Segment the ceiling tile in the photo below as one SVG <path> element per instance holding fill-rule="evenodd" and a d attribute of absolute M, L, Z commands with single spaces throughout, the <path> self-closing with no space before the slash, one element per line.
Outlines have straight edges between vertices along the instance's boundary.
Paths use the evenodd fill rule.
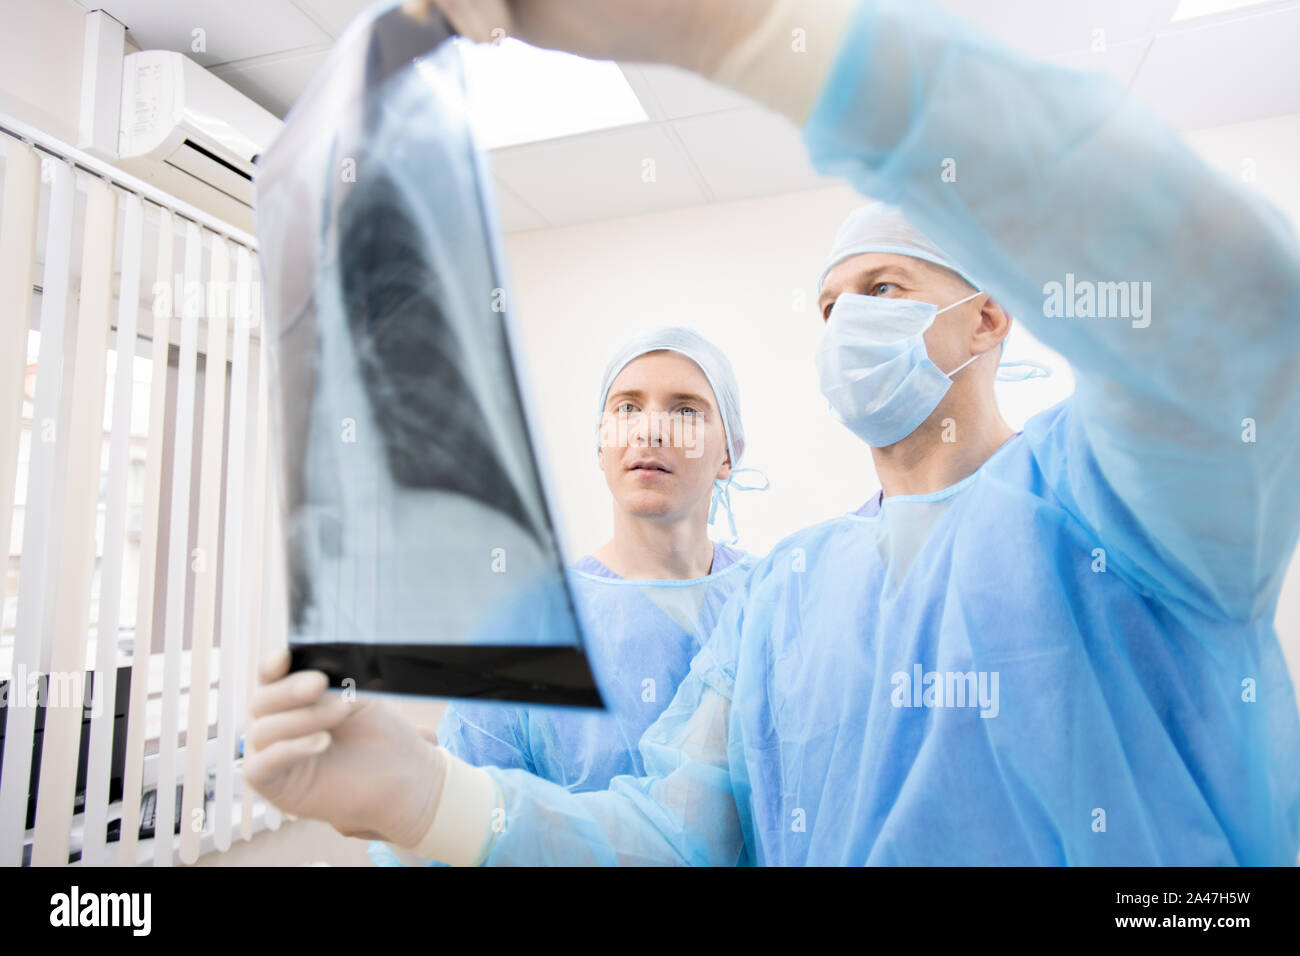
<path fill-rule="evenodd" d="M 684 69 L 660 64 L 638 64 L 635 68 L 660 110 L 660 114 L 652 117 L 658 119 L 671 119 L 742 107 L 756 106 L 753 100 Z M 643 91 L 634 84 L 633 88 L 641 98 Z M 625 67 L 624 74 L 632 72 Z"/>
<path fill-rule="evenodd" d="M 516 196 L 516 194 L 498 178 L 494 177 L 494 192 L 499 222 L 503 231 L 508 233 L 543 228 L 549 225 L 545 220 Z"/>
<path fill-rule="evenodd" d="M 1108 43 L 1103 51 L 1081 51 L 1050 57 L 1051 62 L 1074 69 L 1097 70 L 1108 75 L 1125 86 L 1131 85 L 1141 65 L 1144 55 L 1151 43 L 1148 38 L 1117 43 Z"/>
<path fill-rule="evenodd" d="M 942 0 L 943 5 L 1003 41 L 1029 54 L 1040 57 L 1092 50 L 1098 29 L 1105 46 L 1147 38 L 1154 32 L 1168 25 L 1178 0 L 1028 0 Z"/>
<path fill-rule="evenodd" d="M 233 87 L 282 119 L 319 69 L 328 53 L 327 48 L 313 51 L 263 58 L 254 63 L 236 64 L 215 68 L 211 71 Z"/>
<path fill-rule="evenodd" d="M 223 0 L 219 4 L 207 0 L 97 0 L 95 7 L 104 10 L 126 26 L 129 36 L 142 50 L 161 49 L 181 52 L 207 67 L 228 62 L 326 43 L 333 39 L 288 0 Z M 196 29 L 203 30 L 204 51 L 193 50 Z"/>
<path fill-rule="evenodd" d="M 679 145 L 657 124 L 628 127 L 497 150 L 492 153 L 492 166 L 503 183 L 554 226 L 671 209 L 703 202 L 707 199 Z"/>
<path fill-rule="evenodd" d="M 341 34 L 349 22 L 362 11 L 373 4 L 374 0 L 293 0 L 294 4 L 318 21 L 336 37 Z"/>
<path fill-rule="evenodd" d="M 1300 111 L 1300 61 L 1295 52 L 1296 37 L 1300 37 L 1300 6 L 1292 6 L 1162 34 L 1155 40 L 1132 87 L 1136 95 L 1179 129 L 1195 129 L 1241 122 Z"/>
<path fill-rule="evenodd" d="M 650 121 L 662 121 L 665 117 L 665 113 L 654 90 L 644 72 L 649 64 L 623 63 L 617 63 L 634 94 L 644 109 Z"/>
<path fill-rule="evenodd" d="M 681 119 L 672 124 L 696 167 L 704 178 L 714 199 L 724 201 L 831 185 L 833 181 L 819 177 L 812 168 L 800 133 L 788 120 L 764 108 L 752 107 Z"/>

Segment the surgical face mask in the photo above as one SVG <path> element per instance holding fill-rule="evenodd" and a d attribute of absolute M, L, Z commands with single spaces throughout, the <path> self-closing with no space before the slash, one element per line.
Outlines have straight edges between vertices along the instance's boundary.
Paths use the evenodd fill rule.
<path fill-rule="evenodd" d="M 842 293 L 833 308 L 816 358 L 822 391 L 837 419 L 873 447 L 885 447 L 906 438 L 935 411 L 952 384 L 952 376 L 985 353 L 974 355 L 950 372 L 941 371 L 928 356 L 923 336 L 939 315 L 981 295 L 977 292 L 939 309 L 933 304 L 907 299 Z M 1045 367 L 1033 362 L 1006 362 L 999 367 L 999 380 L 1022 380 L 1051 374 Z"/>

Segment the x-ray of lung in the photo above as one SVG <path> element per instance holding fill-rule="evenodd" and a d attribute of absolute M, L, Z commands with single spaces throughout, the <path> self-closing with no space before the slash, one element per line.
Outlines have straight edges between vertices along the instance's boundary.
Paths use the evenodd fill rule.
<path fill-rule="evenodd" d="M 490 180 L 467 125 L 459 51 L 441 17 L 414 21 L 388 0 L 360 16 L 342 36 L 257 167 L 255 208 L 262 266 L 275 430 L 281 454 L 293 667 L 323 669 L 335 685 L 392 692 L 598 705 L 599 699 L 581 643 L 515 361 Z"/>

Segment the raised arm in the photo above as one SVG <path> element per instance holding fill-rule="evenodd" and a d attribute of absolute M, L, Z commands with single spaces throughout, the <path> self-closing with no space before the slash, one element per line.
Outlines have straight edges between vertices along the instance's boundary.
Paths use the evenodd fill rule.
<path fill-rule="evenodd" d="M 867 0 L 856 8 L 802 131 L 818 169 L 844 178 L 865 194 L 894 203 L 1043 341 L 1066 355 L 1078 374 L 1072 420 L 1080 431 L 1058 491 L 1112 552 L 1109 556 L 1144 589 L 1192 601 L 1204 610 L 1246 620 L 1271 610 L 1300 527 L 1300 497 L 1294 493 L 1300 454 L 1300 255 L 1294 234 L 1280 215 L 1249 189 L 1215 171 L 1123 88 L 1102 75 L 1039 63 L 1012 51 L 927 0 Z M 803 15 L 815 23 L 820 4 L 808 4 Z"/>

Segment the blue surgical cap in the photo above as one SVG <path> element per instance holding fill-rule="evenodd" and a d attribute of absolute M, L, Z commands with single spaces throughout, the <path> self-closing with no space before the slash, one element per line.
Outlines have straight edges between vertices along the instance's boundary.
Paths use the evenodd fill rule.
<path fill-rule="evenodd" d="M 744 433 L 741 418 L 737 383 L 730 363 L 720 350 L 696 331 L 685 327 L 673 326 L 655 328 L 637 334 L 618 349 L 607 366 L 603 377 L 598 406 L 597 433 L 611 386 L 618 375 L 632 360 L 651 352 L 665 350 L 674 351 L 690 359 L 702 370 L 712 389 L 721 415 L 731 466 L 737 468 L 744 449 Z"/>
<path fill-rule="evenodd" d="M 977 290 L 983 287 L 924 235 L 907 222 L 899 208 L 882 202 L 873 202 L 855 209 L 841 224 L 818 282 L 819 293 L 829 271 L 836 265 L 847 258 L 864 253 L 887 253 L 914 257 L 951 270 Z"/>

